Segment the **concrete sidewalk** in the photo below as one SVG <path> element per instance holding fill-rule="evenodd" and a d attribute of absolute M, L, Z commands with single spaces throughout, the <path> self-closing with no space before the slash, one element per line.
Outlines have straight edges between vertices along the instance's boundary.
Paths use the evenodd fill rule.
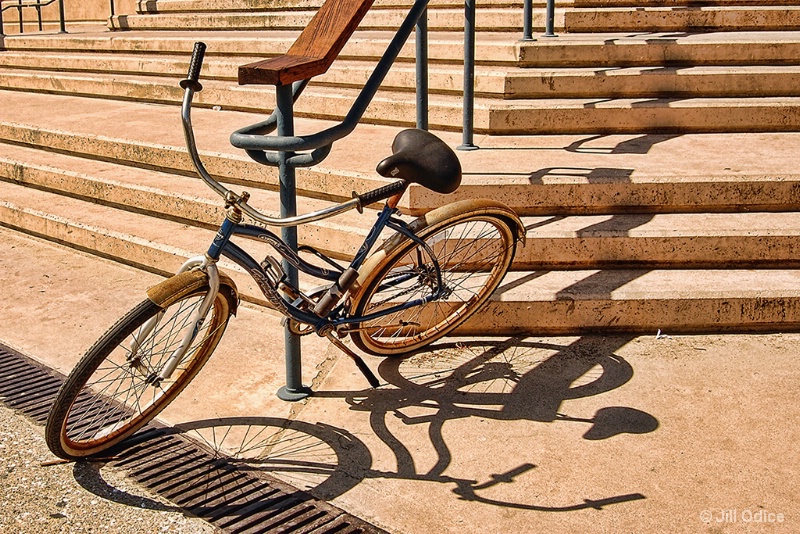
<path fill-rule="evenodd" d="M 257 437 L 292 420 L 291 431 L 280 444 L 269 443 L 270 454 L 279 455 L 283 466 L 272 473 L 390 532 L 675 532 L 800 531 L 800 486 L 796 474 L 800 453 L 793 443 L 800 439 L 798 393 L 800 386 L 799 334 L 670 337 L 668 331 L 648 336 L 450 339 L 408 360 L 367 359 L 386 385 L 371 391 L 353 365 L 325 342 L 312 336 L 304 338 L 304 382 L 312 385 L 317 394 L 302 403 L 286 404 L 274 397 L 283 380 L 282 341 L 278 317 L 264 309 L 243 305 L 216 354 L 192 385 L 164 413 L 162 419 L 224 450 L 246 456 Z M 160 278 L 0 228 L 0 263 L 9 293 L 0 306 L 0 341 L 65 373 L 116 318 L 144 297 L 144 290 Z"/>

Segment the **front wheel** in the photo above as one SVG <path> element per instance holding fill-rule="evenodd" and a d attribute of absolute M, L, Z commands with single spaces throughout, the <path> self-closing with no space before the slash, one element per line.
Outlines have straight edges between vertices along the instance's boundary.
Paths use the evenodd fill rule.
<path fill-rule="evenodd" d="M 191 325 L 193 312 L 202 302 L 208 288 L 195 286 L 178 289 L 169 305 L 163 308 L 150 300 L 145 300 L 126 314 L 90 348 L 65 381 L 57 396 L 48 418 L 45 434 L 47 445 L 55 455 L 65 459 L 77 459 L 96 454 L 122 441 L 150 421 L 184 389 L 206 362 L 222 337 L 231 312 L 231 303 L 226 293 L 220 291 L 193 341 L 169 378 L 163 379 L 158 376 Z"/>
<path fill-rule="evenodd" d="M 388 253 L 384 261 L 377 265 L 359 293 L 353 308 L 354 315 L 367 316 L 439 294 L 438 298 L 426 304 L 398 310 L 381 317 L 362 322 L 351 334 L 354 344 L 368 353 L 379 355 L 400 355 L 416 350 L 444 336 L 466 320 L 485 302 L 499 285 L 510 266 L 515 252 L 516 240 L 512 222 L 506 217 L 493 213 L 477 213 L 468 211 L 448 217 L 414 232 L 427 246 L 408 240 Z M 441 274 L 441 287 L 437 275 L 437 263 Z"/>

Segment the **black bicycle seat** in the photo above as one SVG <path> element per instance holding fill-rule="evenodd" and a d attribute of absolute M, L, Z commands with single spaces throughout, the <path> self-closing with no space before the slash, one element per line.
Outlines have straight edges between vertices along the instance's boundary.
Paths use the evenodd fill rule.
<path fill-rule="evenodd" d="M 436 192 L 445 194 L 453 192 L 459 187 L 461 180 L 461 168 L 459 160 L 453 150 L 437 137 L 429 132 L 418 129 L 409 129 L 401 131 L 395 138 L 392 147 L 393 155 L 388 157 L 379 163 L 376 170 L 383 177 L 400 179 L 412 183 L 416 183 Z"/>

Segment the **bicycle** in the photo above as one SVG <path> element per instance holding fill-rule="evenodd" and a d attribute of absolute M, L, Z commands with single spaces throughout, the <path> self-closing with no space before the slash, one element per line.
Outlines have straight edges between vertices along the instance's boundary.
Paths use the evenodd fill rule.
<path fill-rule="evenodd" d="M 216 266 L 223 255 L 251 275 L 269 303 L 286 317 L 289 331 L 301 335 L 313 333 L 327 338 L 353 360 L 373 388 L 380 384 L 363 359 L 340 340 L 349 335 L 357 347 L 373 355 L 390 356 L 410 353 L 448 334 L 475 313 L 500 284 L 512 262 L 518 242 L 524 240 L 524 227 L 515 213 L 503 204 L 487 200 L 468 200 L 446 205 L 408 223 L 399 218 L 398 202 L 412 182 L 444 194 L 457 190 L 461 180 L 461 166 L 454 152 L 442 141 L 426 131 L 411 129 L 401 131 L 392 143 L 393 154 L 379 163 L 376 171 L 394 182 L 323 210 L 287 218 L 268 217 L 248 204 L 249 193 L 236 194 L 215 180 L 205 169 L 198 153 L 191 122 L 192 97 L 203 88 L 198 79 L 206 45 L 196 44 L 187 78 L 180 82 L 185 91 L 181 113 L 188 152 L 201 179 L 225 200 L 226 216 L 206 253 L 186 261 L 177 274 L 147 291 L 147 298 L 118 320 L 83 356 L 58 392 L 46 424 L 46 442 L 56 457 L 78 459 L 98 454 L 132 435 L 165 408 L 194 378 L 214 351 L 240 301 L 234 281 Z M 346 268 L 319 251 L 306 246 L 299 249 L 321 260 L 323 267 L 304 259 L 282 239 L 262 226 L 292 227 L 324 219 L 384 201 L 370 232 Z M 231 240 L 235 235 L 265 241 L 290 265 L 325 284 L 321 288 L 304 292 L 277 259 L 268 255 L 260 263 Z M 304 138 L 277 139 L 283 152 L 309 148 L 308 161 L 316 161 L 331 149 L 312 134 L 309 142 Z M 243 146 L 257 162 L 273 156 L 250 148 L 251 136 L 260 139 L 273 122 L 268 121 L 242 130 Z M 395 232 L 376 249 L 377 240 L 385 229 Z M 244 223 L 245 215 L 257 224 Z"/>

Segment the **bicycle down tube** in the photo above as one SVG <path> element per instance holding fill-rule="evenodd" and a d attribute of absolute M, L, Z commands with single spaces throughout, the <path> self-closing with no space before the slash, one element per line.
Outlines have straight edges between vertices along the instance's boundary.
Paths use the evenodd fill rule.
<path fill-rule="evenodd" d="M 320 336 L 324 336 L 331 327 L 336 328 L 344 325 L 353 324 L 382 317 L 429 302 L 438 298 L 442 288 L 441 273 L 436 262 L 437 272 L 437 288 L 429 296 L 364 316 L 354 316 L 336 317 L 335 310 L 324 317 L 301 309 L 291 302 L 284 299 L 262 265 L 257 262 L 252 256 L 229 239 L 233 236 L 238 235 L 256 238 L 271 245 L 275 251 L 301 271 L 315 278 L 335 282 L 343 274 L 338 271 L 316 266 L 307 262 L 300 257 L 277 236 L 268 230 L 251 224 L 228 224 L 224 236 L 219 238 L 225 244 L 220 247 L 216 245 L 217 237 L 207 253 L 211 259 L 216 260 L 222 255 L 228 258 L 241 267 L 254 278 L 262 292 L 269 302 L 284 314 L 302 323 L 312 325 Z M 394 209 L 386 206 L 379 215 L 377 220 L 348 268 L 357 271 L 361 268 L 384 228 L 390 227 L 428 250 L 429 255 L 434 256 L 427 244 L 405 228 L 402 222 L 392 217 Z M 294 291 L 300 293 L 299 288 L 289 287 Z"/>

